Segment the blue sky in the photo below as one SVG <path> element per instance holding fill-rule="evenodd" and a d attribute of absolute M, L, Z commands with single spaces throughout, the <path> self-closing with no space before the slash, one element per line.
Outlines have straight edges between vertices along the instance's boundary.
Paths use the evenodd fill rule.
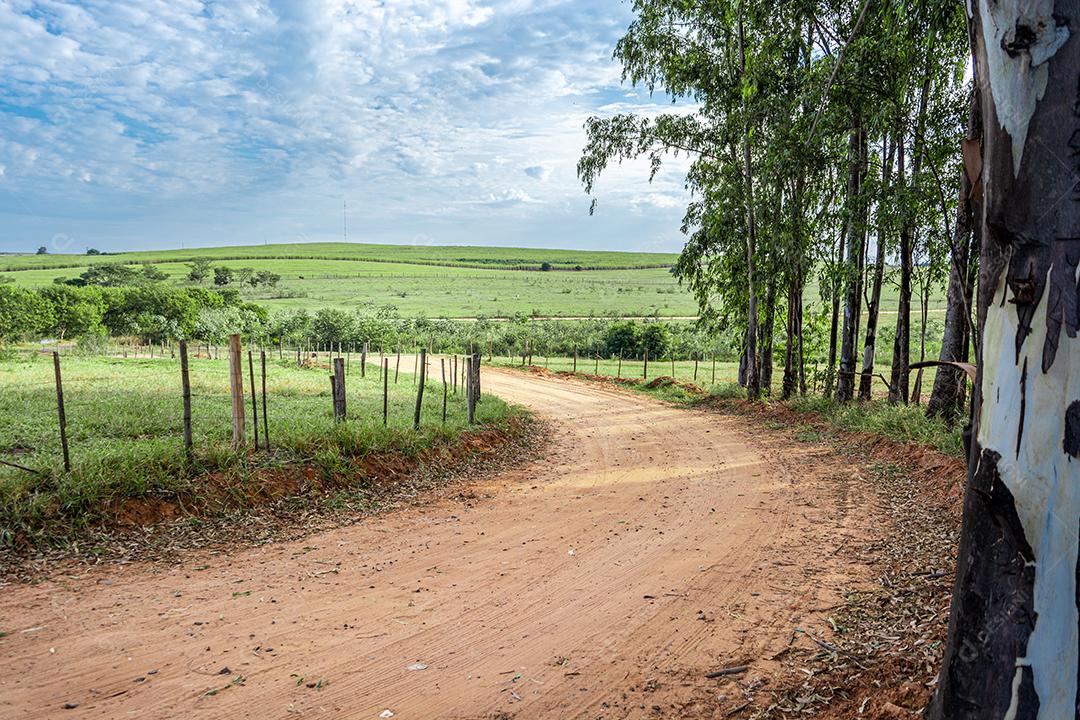
<path fill-rule="evenodd" d="M 687 199 L 680 163 L 669 166 L 649 185 L 644 164 L 619 168 L 600 180 L 595 217 L 574 173 L 588 115 L 632 111 L 652 114 L 672 109 L 667 101 L 623 84 L 610 52 L 632 18 L 628 4 L 616 0 L 318 0 L 277 1 L 107 0 L 77 3 L 0 0 L 0 251 L 27 251 L 46 244 L 54 252 L 83 252 L 89 245 L 103 250 L 340 240 L 343 200 L 348 202 L 349 241 L 507 245 L 670 251 L 682 247 L 678 225 Z"/>

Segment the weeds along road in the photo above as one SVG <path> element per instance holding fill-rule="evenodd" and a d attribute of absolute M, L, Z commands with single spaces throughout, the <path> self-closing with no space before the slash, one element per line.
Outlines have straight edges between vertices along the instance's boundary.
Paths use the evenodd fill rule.
<path fill-rule="evenodd" d="M 0 600 L 0 718 L 282 718 L 295 716 L 365 718 L 519 718 L 718 717 L 746 702 L 745 687 L 776 685 L 779 663 L 770 659 L 789 645 L 794 627 L 820 621 L 817 612 L 836 601 L 837 588 L 864 570 L 836 557 L 835 548 L 862 533 L 866 515 L 848 511 L 852 491 L 815 468 L 813 446 L 778 449 L 766 430 L 733 418 L 669 407 L 652 399 L 579 382 L 484 369 L 484 389 L 530 407 L 552 423 L 554 439 L 546 458 L 467 489 L 464 493 L 289 543 L 225 552 L 194 552 L 179 566 L 115 566 L 3 590 Z M 751 666 L 742 676 L 708 680 L 704 673 L 744 662 Z"/>

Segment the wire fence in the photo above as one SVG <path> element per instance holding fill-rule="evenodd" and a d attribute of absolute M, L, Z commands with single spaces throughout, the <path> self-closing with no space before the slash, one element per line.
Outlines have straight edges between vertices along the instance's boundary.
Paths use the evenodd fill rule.
<path fill-rule="evenodd" d="M 3 365 L 0 371 L 0 465 L 26 473 L 46 474 L 60 467 L 67 473 L 84 461 L 106 462 L 121 455 L 146 456 L 182 449 L 189 457 L 198 449 L 229 447 L 247 452 L 273 451 L 279 442 L 294 448 L 317 444 L 319 440 L 344 429 L 362 435 L 392 433 L 407 445 L 409 434 L 458 429 L 487 420 L 477 415 L 480 383 L 480 355 L 435 357 L 422 348 L 415 354 L 351 351 L 296 348 L 291 351 L 243 350 L 237 336 L 223 354 L 211 345 L 204 354 L 184 344 L 140 352 L 87 358 L 55 349 Z"/>

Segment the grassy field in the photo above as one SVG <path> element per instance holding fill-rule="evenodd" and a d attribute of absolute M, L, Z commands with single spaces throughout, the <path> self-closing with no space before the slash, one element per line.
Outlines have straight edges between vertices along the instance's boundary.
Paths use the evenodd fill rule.
<path fill-rule="evenodd" d="M 197 257 L 205 257 L 221 262 L 251 259 L 329 259 L 345 261 L 367 261 L 486 268 L 539 268 L 545 261 L 556 269 L 571 270 L 579 267 L 585 269 L 657 267 L 674 263 L 677 255 L 669 253 L 643 253 L 474 246 L 391 245 L 351 243 L 311 243 L 224 247 L 214 247 L 120 253 L 103 256 L 70 255 L 64 254 L 0 256 L 0 270 L 70 266 L 85 264 L 88 258 L 94 261 L 132 263 L 185 261 Z"/>
<path fill-rule="evenodd" d="M 270 270 L 283 276 L 277 288 L 243 289 L 244 298 L 274 309 L 332 307 L 354 309 L 394 305 L 402 316 L 455 317 L 508 317 L 520 313 L 539 316 L 570 317 L 614 315 L 630 317 L 695 317 L 699 311 L 695 300 L 663 266 L 675 261 L 673 254 L 658 254 L 500 248 L 336 244 L 281 245 L 143 252 L 103 256 L 67 255 L 0 255 L 0 280 L 7 277 L 23 288 L 51 284 L 56 278 L 75 278 L 93 262 L 153 263 L 175 283 L 184 283 L 190 259 L 206 256 L 221 266 Z M 897 304 L 897 289 L 887 284 L 884 290 L 882 323 L 889 324 Z M 813 278 L 805 292 L 808 309 L 820 303 L 820 291 Z M 941 317 L 944 307 L 944 292 L 936 291 L 930 301 L 931 316 Z M 557 268 L 600 268 L 566 272 L 536 270 L 543 261 Z"/>
<path fill-rule="evenodd" d="M 463 394 L 450 394 L 446 424 L 441 422 L 442 386 L 437 380 L 428 381 L 420 432 L 412 430 L 416 393 L 415 378 L 404 365 L 397 383 L 390 377 L 389 424 L 383 427 L 381 374 L 372 366 L 363 380 L 354 362 L 347 383 L 348 422 L 336 425 L 332 416 L 328 370 L 324 367 L 299 368 L 291 361 L 267 360 L 267 415 L 273 452 L 254 455 L 230 450 L 230 407 L 227 360 L 191 359 L 191 373 L 195 463 L 185 463 L 182 443 L 182 405 L 179 363 L 173 360 L 61 357 L 72 472 L 63 474 L 52 363 L 48 355 L 28 355 L 0 362 L 0 458 L 41 471 L 40 475 L 0 466 L 0 544 L 46 531 L 55 536 L 92 522 L 110 502 L 137 497 L 169 497 L 195 491 L 208 473 L 222 473 L 240 478 L 295 463 L 316 468 L 321 475 L 348 474 L 350 467 L 373 451 L 388 450 L 410 456 L 455 438 L 468 428 Z M 485 396 L 478 409 L 479 426 L 501 427 L 522 413 L 495 397 Z M 249 445 L 251 432 L 250 399 L 247 408 Z M 435 363 L 432 378 L 439 376 Z"/>
<path fill-rule="evenodd" d="M 508 317 L 518 313 L 566 317 L 614 314 L 633 316 L 696 316 L 696 302 L 665 269 L 603 270 L 577 272 L 517 271 L 322 259 L 300 260 L 274 260 L 258 259 L 227 265 L 274 271 L 283 277 L 277 289 L 242 290 L 244 298 L 273 309 L 334 307 L 345 309 L 373 308 L 388 304 L 395 306 L 403 316 L 456 317 Z M 34 287 L 51 284 L 56 277 L 69 278 L 78 276 L 87 266 L 28 270 L 4 273 L 22 287 Z M 175 283 L 183 283 L 189 269 L 185 263 L 171 262 L 154 265 Z"/>

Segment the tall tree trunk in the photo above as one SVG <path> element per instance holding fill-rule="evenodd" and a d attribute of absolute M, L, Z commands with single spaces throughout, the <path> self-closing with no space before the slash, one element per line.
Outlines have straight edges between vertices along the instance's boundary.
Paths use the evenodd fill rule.
<path fill-rule="evenodd" d="M 904 216 L 900 236 L 900 292 L 896 331 L 894 342 L 889 400 L 894 403 L 908 403 L 909 392 L 910 312 L 912 290 L 911 286 L 915 237 L 914 217 L 906 202 L 903 210 Z M 926 69 L 921 90 L 912 149 L 911 176 L 910 187 L 917 188 L 923 156 L 922 152 L 926 113 L 932 77 L 931 66 L 933 55 L 933 43 L 929 42 L 927 50 Z M 903 169 L 904 159 L 903 133 L 899 139 L 899 179 L 902 185 L 905 181 Z"/>
<path fill-rule="evenodd" d="M 868 317 L 864 344 L 863 361 L 859 385 L 859 399 L 870 400 L 872 393 L 873 372 L 876 356 L 876 345 L 886 254 L 884 223 L 878 222 L 873 273 L 871 277 L 871 292 L 867 305 Z M 896 149 L 895 138 L 890 142 L 884 140 L 882 150 L 882 201 L 887 196 L 891 180 L 892 165 Z M 888 144 L 888 152 L 884 149 Z"/>
<path fill-rule="evenodd" d="M 749 112 L 744 94 L 743 105 L 743 158 L 745 182 L 745 194 L 747 225 L 746 249 L 747 253 L 747 288 L 748 292 L 746 362 L 746 383 L 748 400 L 757 400 L 760 394 L 760 377 L 756 352 L 757 337 L 758 314 L 754 271 L 755 259 L 756 234 L 752 168 L 751 157 Z M 746 67 L 743 19 L 740 13 L 739 20 L 739 42 L 740 74 L 744 76 Z"/>
<path fill-rule="evenodd" d="M 961 171 L 952 246 L 945 323 L 939 361 L 967 361 L 972 319 L 972 290 L 974 282 L 973 255 L 977 250 L 978 235 L 974 230 L 974 218 L 979 209 L 972 197 L 972 179 L 967 171 Z M 928 406 L 928 413 L 953 422 L 962 416 L 966 392 L 966 374 L 961 370 L 943 366 L 938 368 Z M 978 103 L 978 92 L 972 94 L 966 140 L 977 149 L 982 133 Z"/>
<path fill-rule="evenodd" d="M 926 715 L 932 720 L 1010 719 L 1015 720 L 1061 720 L 1078 717 L 1080 563 L 1077 556 L 1080 525 L 1080 354 L 1077 269 L 1080 264 L 1080 205 L 1076 197 L 1077 78 L 1080 74 L 1080 5 L 1076 2 L 972 1 L 971 32 L 980 87 L 984 139 L 982 171 L 983 201 L 978 315 L 980 359 L 970 439 L 968 480 L 948 638 L 936 695 Z"/>
<path fill-rule="evenodd" d="M 775 274 L 771 274 L 766 286 L 766 294 L 763 324 L 761 328 L 760 377 L 760 389 L 766 395 L 771 395 L 771 381 L 773 366 L 773 358 L 774 320 L 776 309 L 776 289 Z"/>
<path fill-rule="evenodd" d="M 824 395 L 832 396 L 835 387 L 834 383 L 836 370 L 837 348 L 839 318 L 841 279 L 837 271 L 844 259 L 846 234 L 841 232 L 839 238 L 836 258 L 833 262 L 833 276 L 830 281 L 831 285 L 831 318 L 830 325 L 828 366 L 825 381 Z"/>
<path fill-rule="evenodd" d="M 850 134 L 849 143 L 846 234 L 847 238 L 847 258 L 844 268 L 845 296 L 836 398 L 840 402 L 848 402 L 854 397 L 857 336 L 861 312 L 863 274 L 861 270 L 864 253 L 864 223 L 861 210 L 863 205 L 861 197 L 864 161 L 866 150 L 866 134 L 864 128 L 856 127 Z"/>
<path fill-rule="evenodd" d="M 798 382 L 798 352 L 795 345 L 799 340 L 795 318 L 798 307 L 798 296 L 801 292 L 795 272 L 790 272 L 788 279 L 787 304 L 786 334 L 784 370 L 781 393 L 781 399 L 789 399 L 796 393 Z"/>
<path fill-rule="evenodd" d="M 925 269 L 925 279 L 920 285 L 920 346 L 919 363 L 925 361 L 926 349 L 926 332 L 931 279 L 929 266 Z M 912 400 L 917 406 L 921 401 L 922 378 L 924 370 L 921 368 L 917 371 L 914 385 L 912 389 Z"/>

